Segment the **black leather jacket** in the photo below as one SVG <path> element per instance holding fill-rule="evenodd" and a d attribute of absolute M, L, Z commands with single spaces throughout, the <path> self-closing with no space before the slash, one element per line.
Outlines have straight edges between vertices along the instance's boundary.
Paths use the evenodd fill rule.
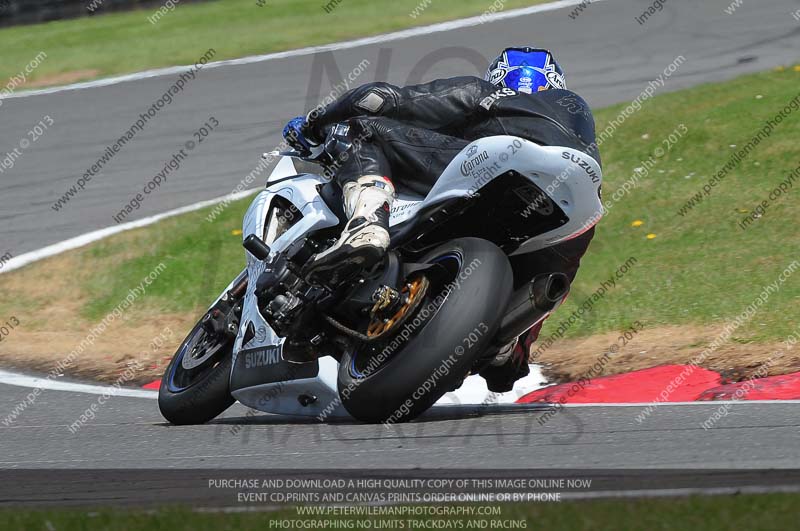
<path fill-rule="evenodd" d="M 320 141 L 326 126 L 360 116 L 384 116 L 415 126 L 434 130 L 440 133 L 469 140 L 495 135 L 504 134 L 522 137 L 543 145 L 558 145 L 583 151 L 599 162 L 600 158 L 595 141 L 594 119 L 587 103 L 575 93 L 568 90 L 552 89 L 532 94 L 520 93 L 511 89 L 498 87 L 480 78 L 469 76 L 436 80 L 429 83 L 402 87 L 382 82 L 370 83 L 351 90 L 329 105 L 311 112 L 308 117 L 310 139 Z"/>

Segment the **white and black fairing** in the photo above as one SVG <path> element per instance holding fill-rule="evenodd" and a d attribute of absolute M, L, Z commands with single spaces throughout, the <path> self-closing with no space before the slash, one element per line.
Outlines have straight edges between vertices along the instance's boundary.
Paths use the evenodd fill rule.
<path fill-rule="evenodd" d="M 574 149 L 539 145 L 513 136 L 492 136 L 473 141 L 450 163 L 426 197 L 400 193 L 394 203 L 390 216 L 393 256 L 415 252 L 435 243 L 463 236 L 474 236 L 492 241 L 509 255 L 528 253 L 575 237 L 592 227 L 601 217 L 600 189 L 602 177 L 600 165 L 592 157 Z M 260 311 L 256 293 L 258 279 L 281 255 L 291 254 L 300 242 L 319 234 L 334 233 L 344 220 L 338 187 L 322 175 L 298 174 L 291 158 L 283 157 L 267 181 L 267 188 L 256 196 L 244 217 L 243 239 L 255 234 L 269 246 L 269 258 L 261 261 L 247 251 L 247 268 L 243 273 L 248 279 L 238 334 L 234 347 L 234 361 L 230 384 L 232 395 L 245 405 L 267 412 L 306 415 L 347 415 L 337 397 L 336 383 L 338 363 L 333 357 L 325 356 L 308 363 L 290 363 L 284 359 L 284 339 L 271 327 Z M 400 275 L 397 258 L 383 275 Z"/>

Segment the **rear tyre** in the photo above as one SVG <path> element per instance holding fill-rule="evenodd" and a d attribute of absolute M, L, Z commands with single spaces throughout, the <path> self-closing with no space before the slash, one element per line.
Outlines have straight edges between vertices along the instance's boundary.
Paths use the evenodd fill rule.
<path fill-rule="evenodd" d="M 158 400 L 159 409 L 165 419 L 176 425 L 202 424 L 216 417 L 232 405 L 236 400 L 230 395 L 229 382 L 231 373 L 233 340 L 225 337 L 218 337 L 208 333 L 199 321 L 179 348 L 162 378 Z"/>
<path fill-rule="evenodd" d="M 375 346 L 363 346 L 344 353 L 340 363 L 338 378 L 338 390 L 343 405 L 354 418 L 367 422 L 404 422 L 414 418 L 426 410 L 447 392 L 457 387 L 468 374 L 476 361 L 489 346 L 498 328 L 512 292 L 513 274 L 506 254 L 492 243 L 478 238 L 463 238 L 442 244 L 418 262 L 441 265 L 425 273 L 431 283 L 427 295 L 416 311 L 392 337 Z"/>

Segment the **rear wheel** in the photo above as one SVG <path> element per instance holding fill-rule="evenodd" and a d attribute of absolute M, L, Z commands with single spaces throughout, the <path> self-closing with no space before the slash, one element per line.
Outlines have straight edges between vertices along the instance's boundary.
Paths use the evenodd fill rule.
<path fill-rule="evenodd" d="M 475 362 L 491 343 L 505 310 L 512 291 L 513 275 L 508 259 L 498 247 L 484 239 L 462 238 L 443 244 L 426 255 L 420 262 L 438 266 L 410 276 L 406 281 L 410 293 L 422 292 L 423 301 L 408 300 L 408 304 L 412 309 L 390 336 L 378 342 L 363 343 L 343 355 L 339 366 L 338 387 L 343 406 L 357 419 L 368 422 L 400 422 L 412 419 L 427 409 L 448 391 L 455 388 L 468 374 Z M 425 275 L 426 290 L 420 290 L 419 274 Z"/>
<path fill-rule="evenodd" d="M 159 408 L 165 419 L 174 424 L 183 425 L 204 423 L 216 417 L 233 404 L 236 400 L 230 395 L 229 385 L 232 363 L 233 338 L 223 333 L 215 334 L 205 329 L 202 322 L 198 322 L 179 348 L 162 378 L 158 400 Z"/>

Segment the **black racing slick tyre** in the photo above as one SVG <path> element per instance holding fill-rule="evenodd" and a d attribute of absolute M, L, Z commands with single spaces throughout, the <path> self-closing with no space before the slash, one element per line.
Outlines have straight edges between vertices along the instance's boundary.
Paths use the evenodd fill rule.
<path fill-rule="evenodd" d="M 230 394 L 229 385 L 232 363 L 232 340 L 221 341 L 210 337 L 199 322 L 180 346 L 163 376 L 159 390 L 158 403 L 162 416 L 172 424 L 183 425 L 202 424 L 216 417 L 230 407 L 236 401 Z M 183 363 L 190 357 L 194 358 L 193 363 Z"/>
<path fill-rule="evenodd" d="M 361 421 L 394 423 L 411 420 L 426 410 L 447 392 L 457 387 L 469 373 L 476 361 L 490 345 L 502 319 L 512 291 L 513 273 L 505 253 L 491 242 L 476 238 L 461 238 L 438 246 L 416 262 L 435 266 L 420 273 L 428 277 L 429 285 L 423 301 L 392 337 L 376 345 L 369 343 L 345 352 L 340 362 L 338 377 L 338 392 L 343 405 L 352 416 Z"/>

